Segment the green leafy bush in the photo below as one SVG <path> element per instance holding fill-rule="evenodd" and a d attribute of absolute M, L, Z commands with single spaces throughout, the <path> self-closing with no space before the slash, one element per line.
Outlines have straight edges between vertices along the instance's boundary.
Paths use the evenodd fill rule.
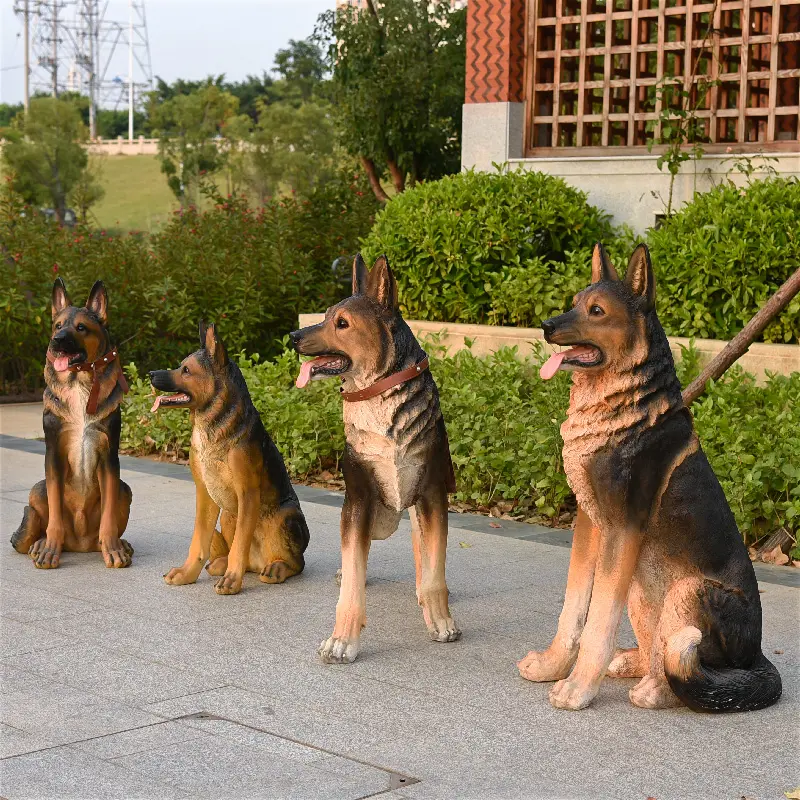
<path fill-rule="evenodd" d="M 550 297 L 548 308 L 555 311 L 571 300 L 562 286 L 569 252 L 591 247 L 598 239 L 608 243 L 615 237 L 607 216 L 586 201 L 586 194 L 568 186 L 563 180 L 541 173 L 520 171 L 493 173 L 467 172 L 419 185 L 393 198 L 378 215 L 373 228 L 363 242 L 363 251 L 369 260 L 385 252 L 398 279 L 401 300 L 408 318 L 484 324 L 492 317 L 492 293 L 518 270 L 535 270 L 544 282 L 535 281 Z M 498 315 L 513 316 L 513 312 L 497 311 Z"/>
<path fill-rule="evenodd" d="M 0 384 L 4 390 L 40 384 L 50 327 L 50 300 L 53 277 L 63 277 L 74 302 L 83 303 L 94 280 L 102 278 L 109 289 L 111 326 L 118 344 L 131 337 L 121 348 L 122 355 L 143 370 L 175 363 L 193 347 L 198 319 L 222 322 L 230 348 L 271 354 L 280 350 L 275 341 L 295 326 L 298 312 L 326 308 L 344 292 L 331 266 L 341 256 L 349 258 L 357 250 L 359 237 L 370 228 L 377 205 L 364 179 L 349 173 L 316 189 L 306 201 L 292 196 L 277 198 L 254 210 L 243 199 L 216 197 L 214 207 L 202 213 L 193 207 L 177 212 L 164 230 L 156 235 L 113 236 L 81 226 L 69 231 L 47 222 L 9 191 L 0 198 L 0 307 L 5 312 L 0 324 L 5 343 L 0 354 Z"/>
<path fill-rule="evenodd" d="M 659 228 L 648 232 L 648 240 L 659 285 L 659 315 L 668 334 L 728 339 L 735 335 L 797 267 L 800 261 L 800 181 L 793 178 L 754 181 L 742 189 L 725 182 L 708 193 L 699 194 Z M 767 327 L 763 339 L 768 342 L 797 342 L 800 338 L 800 297 L 797 297 L 781 315 Z"/>
<path fill-rule="evenodd" d="M 551 521 L 575 506 L 563 472 L 560 430 L 567 408 L 570 381 L 567 373 L 559 373 L 545 385 L 538 376 L 541 354 L 521 362 L 514 350 L 506 348 L 484 359 L 465 351 L 446 358 L 429 346 L 431 368 L 439 387 L 458 484 L 457 501 L 485 510 L 502 500 L 517 516 Z M 756 386 L 752 378 L 735 367 L 726 379 L 713 385 L 692 408 L 699 437 L 727 496 L 746 541 L 753 541 L 766 531 L 784 526 L 796 535 L 800 525 L 800 406 L 791 399 L 800 396 L 800 373 L 771 377 L 764 387 Z M 321 471 L 337 469 L 344 444 L 341 404 L 336 381 L 317 381 L 302 391 L 293 387 L 300 360 L 288 349 L 271 362 L 242 356 L 239 360 L 255 404 L 294 478 L 305 478 Z M 122 445 L 136 452 L 187 456 L 190 438 L 188 414 L 176 410 L 149 414 L 152 397 L 149 384 L 139 379 L 134 367 L 128 369 L 133 390 L 123 409 Z M 689 350 L 678 369 L 681 379 L 687 383 L 697 372 L 697 354 Z"/>

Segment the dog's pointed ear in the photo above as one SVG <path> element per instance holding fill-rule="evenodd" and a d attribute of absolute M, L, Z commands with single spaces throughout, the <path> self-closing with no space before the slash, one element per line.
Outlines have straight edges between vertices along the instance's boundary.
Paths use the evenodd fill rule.
<path fill-rule="evenodd" d="M 367 287 L 367 294 L 376 301 L 388 311 L 396 311 L 398 306 L 398 294 L 396 281 L 385 255 L 381 255 L 376 261 L 369 273 Z"/>
<path fill-rule="evenodd" d="M 65 308 L 72 305 L 63 280 L 59 277 L 54 282 L 52 292 L 52 315 L 53 319 Z"/>
<path fill-rule="evenodd" d="M 367 290 L 368 270 L 360 252 L 355 257 L 352 270 L 352 295 L 365 294 Z"/>
<path fill-rule="evenodd" d="M 199 337 L 200 345 L 201 349 L 205 348 L 206 344 L 206 339 L 207 327 L 205 322 L 201 319 L 199 322 Z"/>
<path fill-rule="evenodd" d="M 222 341 L 216 332 L 215 324 L 212 323 L 207 327 L 205 337 L 205 350 L 214 361 L 220 366 L 225 366 L 228 362 L 228 358 L 226 350 Z"/>
<path fill-rule="evenodd" d="M 592 267 L 591 282 L 596 283 L 603 280 L 612 281 L 618 281 L 619 277 L 605 250 L 600 242 L 597 242 L 594 247 L 592 257 Z"/>
<path fill-rule="evenodd" d="M 635 296 L 642 298 L 645 302 L 645 311 L 649 311 L 654 308 L 656 287 L 654 274 L 649 251 L 646 245 L 642 243 L 637 246 L 630 258 L 625 277 L 625 282 Z"/>
<path fill-rule="evenodd" d="M 107 292 L 103 282 L 98 279 L 93 285 L 86 303 L 86 308 L 97 316 L 102 325 L 107 325 L 108 299 Z"/>

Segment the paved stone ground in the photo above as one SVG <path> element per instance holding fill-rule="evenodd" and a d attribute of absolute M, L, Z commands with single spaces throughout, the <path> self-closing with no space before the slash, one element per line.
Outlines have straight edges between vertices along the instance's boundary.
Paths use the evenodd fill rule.
<path fill-rule="evenodd" d="M 799 594 L 787 569 L 761 570 L 765 649 L 784 676 L 784 697 L 774 708 L 748 715 L 704 716 L 684 709 L 650 712 L 632 707 L 626 697 L 633 680 L 606 680 L 593 707 L 579 713 L 554 710 L 547 701 L 548 687 L 520 680 L 514 663 L 532 647 L 545 647 L 556 628 L 569 557 L 566 534 L 535 529 L 526 542 L 512 525 L 490 535 L 484 519 L 454 514 L 447 560 L 453 612 L 464 632 L 463 641 L 445 645 L 429 642 L 414 595 L 414 572 L 407 520 L 389 541 L 374 543 L 370 559 L 367 626 L 358 662 L 342 668 L 318 663 L 315 648 L 331 631 L 338 589 L 331 578 L 339 565 L 337 495 L 299 487 L 312 535 L 305 573 L 281 586 L 266 586 L 250 574 L 240 596 L 217 597 L 207 574 L 193 587 L 169 587 L 160 576 L 184 559 L 192 528 L 195 492 L 184 468 L 125 458 L 123 475 L 135 491 L 127 537 L 136 549 L 133 567 L 119 571 L 105 569 L 99 554 L 66 554 L 58 571 L 39 571 L 4 542 L 17 526 L 31 485 L 43 476 L 43 444 L 0 436 L 0 561 L 1 589 L 0 796 L 15 798 L 469 798 L 772 799 L 800 784 L 797 756 L 800 701 Z M 619 633 L 622 644 L 633 643 L 627 623 Z"/>

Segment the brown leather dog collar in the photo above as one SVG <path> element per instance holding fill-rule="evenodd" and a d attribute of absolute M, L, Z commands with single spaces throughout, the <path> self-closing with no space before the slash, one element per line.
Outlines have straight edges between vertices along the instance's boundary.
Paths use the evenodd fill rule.
<path fill-rule="evenodd" d="M 421 361 L 401 371 L 392 374 L 359 391 L 349 392 L 342 392 L 342 397 L 345 402 L 357 402 L 366 400 L 377 396 L 387 390 L 418 376 L 429 368 L 429 360 L 426 355 Z"/>
<path fill-rule="evenodd" d="M 95 414 L 97 410 L 100 388 L 98 370 L 116 360 L 119 352 L 114 348 L 104 356 L 89 364 L 82 362 L 68 367 L 66 371 L 75 373 L 82 372 L 93 372 L 92 384 L 86 408 L 87 414 Z M 124 394 L 128 393 L 129 387 L 121 367 L 118 363 L 116 367 L 119 372 L 117 383 L 121 386 Z M 50 363 L 54 363 L 55 359 L 48 350 L 46 357 Z"/>

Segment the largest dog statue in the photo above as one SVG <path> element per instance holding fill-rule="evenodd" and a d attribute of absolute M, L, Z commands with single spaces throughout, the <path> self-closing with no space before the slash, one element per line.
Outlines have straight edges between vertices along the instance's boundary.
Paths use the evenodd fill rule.
<path fill-rule="evenodd" d="M 343 464 L 346 491 L 341 520 L 342 563 L 340 596 L 333 635 L 321 644 L 319 654 L 325 663 L 350 663 L 357 657 L 361 628 L 367 623 L 365 590 L 367 559 L 372 539 L 387 539 L 397 528 L 403 509 L 410 509 L 417 595 L 432 640 L 449 643 L 461 637 L 449 610 L 445 568 L 448 522 L 448 491 L 455 491 L 453 469 L 436 386 L 427 366 L 427 358 L 398 309 L 397 284 L 385 256 L 378 259 L 370 272 L 359 254 L 353 264 L 352 296 L 327 310 L 324 322 L 291 333 L 291 339 L 298 353 L 316 357 L 304 363 L 296 384 L 301 387 L 317 377 L 342 377 L 346 442 Z"/>
<path fill-rule="evenodd" d="M 522 676 L 535 681 L 558 681 L 549 692 L 553 706 L 579 710 L 592 702 L 605 675 L 642 678 L 630 692 L 631 702 L 646 709 L 685 704 L 696 711 L 727 712 L 759 709 L 775 703 L 781 695 L 781 676 L 761 651 L 762 614 L 756 577 L 727 500 L 694 432 L 690 413 L 684 406 L 667 338 L 656 316 L 654 275 L 647 248 L 641 244 L 634 252 L 622 281 L 599 245 L 594 250 L 591 285 L 575 297 L 573 310 L 543 323 L 546 341 L 571 348 L 552 357 L 541 369 L 546 379 L 565 366 L 574 371 L 568 416 L 562 427 L 564 467 L 580 508 L 574 534 L 565 601 L 554 640 L 545 652 L 531 652 L 519 665 Z M 639 648 L 615 653 L 615 636 L 625 600 Z"/>
<path fill-rule="evenodd" d="M 100 551 L 107 567 L 128 567 L 134 550 L 122 537 L 127 525 L 132 495 L 129 486 L 120 479 L 119 444 L 121 425 L 120 403 L 127 388 L 116 350 L 112 346 L 108 329 L 108 297 L 102 281 L 96 281 L 84 307 L 71 305 L 63 280 L 55 280 L 52 292 L 52 331 L 44 373 L 45 380 L 43 424 L 46 445 L 45 478 L 33 487 L 19 529 L 12 535 L 11 544 L 19 553 L 29 553 L 37 569 L 53 569 L 59 566 L 62 551 L 86 552 Z"/>

